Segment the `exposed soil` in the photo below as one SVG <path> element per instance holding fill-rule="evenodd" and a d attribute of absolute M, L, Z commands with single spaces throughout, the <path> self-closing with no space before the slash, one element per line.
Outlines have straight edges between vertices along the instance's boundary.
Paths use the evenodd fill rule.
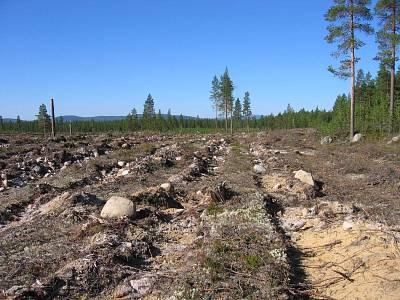
<path fill-rule="evenodd" d="M 351 144 L 336 139 L 331 145 L 319 145 L 320 136 L 313 130 L 293 130 L 224 137 L 220 135 L 181 135 L 77 136 L 44 141 L 40 136 L 13 135 L 1 137 L 8 142 L 0 148 L 0 170 L 3 185 L 0 192 L 0 298 L 17 299 L 269 299 L 398 299 L 400 288 L 399 214 L 400 152 L 398 145 L 379 142 Z M 111 196 L 121 196 L 131 200 L 137 207 L 133 218 L 106 219 L 99 216 L 103 206 Z M 295 178 L 294 170 L 310 172 L 315 182 L 312 186 Z M 170 182 L 170 190 L 161 186 Z"/>

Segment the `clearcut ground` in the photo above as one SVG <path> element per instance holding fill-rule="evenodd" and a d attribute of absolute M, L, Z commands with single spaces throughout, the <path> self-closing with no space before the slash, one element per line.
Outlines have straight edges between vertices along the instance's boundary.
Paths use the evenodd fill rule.
<path fill-rule="evenodd" d="M 308 299 L 395 299 L 400 292 L 399 214 L 400 152 L 397 144 L 387 145 L 385 140 L 352 144 L 336 139 L 329 145 L 320 145 L 320 135 L 313 129 L 227 135 L 137 135 L 117 136 L 109 135 L 60 137 L 55 141 L 46 140 L 39 136 L 1 136 L 8 141 L 0 149 L 0 172 L 7 185 L 0 193 L 0 296 L 12 299 L 60 299 L 69 298 L 104 299 L 116 298 L 121 299 Z M 99 216 L 104 204 L 112 196 L 123 196 L 136 204 L 136 215 L 130 218 L 109 219 Z M 295 178 L 294 171 L 303 170 L 312 174 L 316 185 L 311 186 Z M 161 185 L 170 181 L 172 189 L 165 190 Z"/>

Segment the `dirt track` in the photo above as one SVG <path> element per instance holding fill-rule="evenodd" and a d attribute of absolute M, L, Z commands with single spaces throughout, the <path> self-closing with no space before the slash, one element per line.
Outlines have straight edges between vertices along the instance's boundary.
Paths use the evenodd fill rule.
<path fill-rule="evenodd" d="M 77 137 L 48 142 L 36 137 L 8 136 L 9 144 L 1 150 L 1 173 L 6 174 L 7 188 L 0 192 L 0 287 L 4 297 L 13 299 L 92 298 L 196 299 L 200 298 L 221 299 L 333 298 L 338 299 L 395 299 L 400 291 L 400 254 L 398 246 L 399 187 L 400 167 L 398 146 L 381 143 L 364 143 L 352 145 L 339 141 L 322 146 L 314 130 L 293 130 L 252 135 L 218 136 L 129 136 L 123 137 L 101 136 Z M 112 195 L 127 197 L 138 205 L 135 218 L 112 220 L 100 218 L 100 210 Z M 301 169 L 313 174 L 316 184 L 312 187 L 294 178 L 293 172 Z M 170 181 L 174 189 L 166 192 L 159 185 Z M 262 165 L 266 169 L 256 175 L 253 165 Z"/>

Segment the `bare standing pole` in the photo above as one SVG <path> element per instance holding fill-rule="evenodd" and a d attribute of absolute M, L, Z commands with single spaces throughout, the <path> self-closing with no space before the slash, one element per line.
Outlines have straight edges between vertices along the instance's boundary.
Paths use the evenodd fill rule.
<path fill-rule="evenodd" d="M 72 137 L 72 124 L 70 121 L 69 126 L 70 137 L 71 135 Z"/>
<path fill-rule="evenodd" d="M 54 100 L 52 97 L 51 102 L 51 106 L 52 120 L 51 124 L 52 132 L 52 136 L 53 140 L 55 138 L 56 130 L 55 120 L 54 105 Z"/>

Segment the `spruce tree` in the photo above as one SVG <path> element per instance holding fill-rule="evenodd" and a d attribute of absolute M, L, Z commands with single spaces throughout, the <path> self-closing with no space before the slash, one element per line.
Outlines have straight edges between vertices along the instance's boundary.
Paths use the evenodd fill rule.
<path fill-rule="evenodd" d="M 156 124 L 158 130 L 161 131 L 163 130 L 163 118 L 160 108 L 159 110 L 156 118 L 156 122 L 157 126 Z"/>
<path fill-rule="evenodd" d="M 243 100 L 243 116 L 244 116 L 246 120 L 247 130 L 249 133 L 249 120 L 252 114 L 251 109 L 250 96 L 249 92 L 246 92 L 244 97 Z"/>
<path fill-rule="evenodd" d="M 43 129 L 44 134 L 46 134 L 46 129 L 50 127 L 50 117 L 47 112 L 47 109 L 45 104 L 41 104 L 39 108 L 39 112 L 37 116 L 37 119 L 39 127 Z"/>
<path fill-rule="evenodd" d="M 396 61 L 398 60 L 397 49 L 400 42 L 399 30 L 400 18 L 400 0 L 378 0 L 375 7 L 375 13 L 380 21 L 380 29 L 377 33 L 376 36 L 379 51 L 377 57 L 381 62 L 386 67 L 390 70 L 390 90 L 389 113 L 389 130 L 392 131 L 393 127 L 393 122 L 395 99 L 395 79 Z"/>
<path fill-rule="evenodd" d="M 133 130 L 138 130 L 139 128 L 139 120 L 138 116 L 137 111 L 134 107 L 131 112 L 131 116 L 132 120 Z"/>
<path fill-rule="evenodd" d="M 213 79 L 212 81 L 212 85 L 210 93 L 210 98 L 212 102 L 212 105 L 215 110 L 215 125 L 217 129 L 218 127 L 218 110 L 220 106 L 221 96 L 221 88 L 220 83 L 216 75 Z"/>
<path fill-rule="evenodd" d="M 234 108 L 234 112 L 233 114 L 235 119 L 237 120 L 241 120 L 242 112 L 242 107 L 241 102 L 239 98 L 237 98 L 235 102 Z"/>
<path fill-rule="evenodd" d="M 359 60 L 354 52 L 365 44 L 356 36 L 357 32 L 369 34 L 373 34 L 373 29 L 368 23 L 372 18 L 369 8 L 370 0 L 334 0 L 334 5 L 328 11 L 325 16 L 326 20 L 332 23 L 327 27 L 328 31 L 326 38 L 328 43 L 337 43 L 337 51 L 332 54 L 337 58 L 341 57 L 340 65 L 338 69 L 334 69 L 331 65 L 328 70 L 337 76 L 344 79 L 351 78 L 350 131 L 350 139 L 353 138 L 355 130 L 355 68 L 356 64 Z"/>
<path fill-rule="evenodd" d="M 171 109 L 168 109 L 167 116 L 167 125 L 168 129 L 171 129 L 173 126 L 173 120 L 171 112 Z"/>
<path fill-rule="evenodd" d="M 233 111 L 233 117 L 236 121 L 236 123 L 240 126 L 242 114 L 242 106 L 239 98 L 237 98 L 235 102 L 234 108 Z"/>
<path fill-rule="evenodd" d="M 182 133 L 183 128 L 184 124 L 184 119 L 182 114 L 180 114 L 179 119 L 179 125 L 181 133 Z"/>
<path fill-rule="evenodd" d="M 18 114 L 16 121 L 17 130 L 20 131 L 21 131 L 21 120 L 19 115 Z"/>
<path fill-rule="evenodd" d="M 127 116 L 126 120 L 127 122 L 127 128 L 129 131 L 133 131 L 133 119 L 131 111 Z"/>

